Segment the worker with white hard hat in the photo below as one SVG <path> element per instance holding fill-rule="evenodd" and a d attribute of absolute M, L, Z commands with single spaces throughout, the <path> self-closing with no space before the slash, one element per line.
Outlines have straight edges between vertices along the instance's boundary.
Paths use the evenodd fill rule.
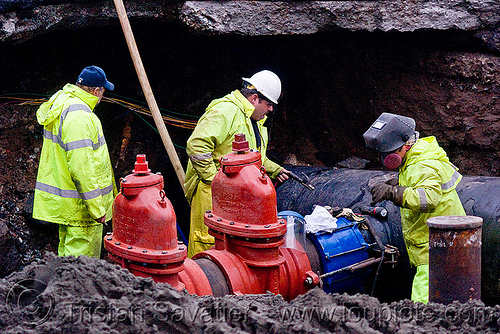
<path fill-rule="evenodd" d="M 245 135 L 251 149 L 258 149 L 262 156 L 262 162 L 270 178 L 283 182 L 287 180 L 289 171 L 266 157 L 266 151 L 268 144 L 268 136 L 267 129 L 264 125 L 268 113 L 273 111 L 281 94 L 281 81 L 276 74 L 268 70 L 264 70 L 254 74 L 249 78 L 243 78 L 243 84 L 241 90 L 236 90 L 221 98 L 213 100 L 207 108 L 187 142 L 186 150 L 189 157 L 184 187 L 186 197 L 191 206 L 191 219 L 188 248 L 189 257 L 208 249 L 214 245 L 214 238 L 208 234 L 208 229 L 204 223 L 204 213 L 212 208 L 211 183 L 219 168 L 219 159 L 232 151 L 232 143 L 236 134 L 241 133 Z"/>

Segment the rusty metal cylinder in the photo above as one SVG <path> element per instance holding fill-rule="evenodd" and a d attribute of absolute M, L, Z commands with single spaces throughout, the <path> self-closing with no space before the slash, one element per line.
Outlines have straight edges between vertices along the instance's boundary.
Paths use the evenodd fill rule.
<path fill-rule="evenodd" d="M 456 300 L 463 303 L 470 299 L 481 300 L 481 251 L 483 218 L 474 216 L 441 216 L 427 219 L 427 224 L 429 228 L 429 302 L 449 304 Z"/>

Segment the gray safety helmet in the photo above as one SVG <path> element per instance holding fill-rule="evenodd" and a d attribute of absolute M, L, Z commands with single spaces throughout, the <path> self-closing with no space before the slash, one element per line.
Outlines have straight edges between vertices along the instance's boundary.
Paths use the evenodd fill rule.
<path fill-rule="evenodd" d="M 378 118 L 364 134 L 363 136 L 367 147 L 371 148 L 379 152 L 390 152 L 399 148 L 405 144 L 415 132 L 415 121 L 411 118 L 399 115 L 388 113 L 382 113 Z"/>

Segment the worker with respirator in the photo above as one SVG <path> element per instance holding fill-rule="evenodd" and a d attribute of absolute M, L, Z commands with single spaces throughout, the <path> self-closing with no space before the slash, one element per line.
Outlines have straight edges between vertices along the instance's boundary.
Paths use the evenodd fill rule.
<path fill-rule="evenodd" d="M 457 167 L 452 164 L 444 151 L 438 144 L 434 136 L 419 138 L 419 134 L 415 129 L 415 122 L 412 118 L 384 112 L 370 127 L 363 135 L 367 147 L 371 148 L 379 152 L 379 159 L 387 169 L 400 171 L 398 177 L 375 185 L 371 189 L 372 205 L 388 199 L 401 208 L 401 220 L 404 239 L 411 265 L 416 267 L 416 273 L 413 281 L 411 298 L 413 301 L 427 303 L 429 296 L 429 231 L 426 222 L 428 218 L 439 216 L 457 215 L 462 216 L 466 214 L 456 191 L 456 187 L 462 178 Z"/>
<path fill-rule="evenodd" d="M 242 88 L 234 91 L 221 98 L 213 100 L 208 106 L 205 112 L 199 120 L 196 127 L 187 142 L 186 150 L 189 157 L 184 188 L 186 197 L 191 207 L 191 220 L 188 247 L 188 256 L 190 257 L 213 246 L 214 238 L 208 234 L 208 229 L 204 222 L 204 215 L 206 211 L 212 209 L 212 200 L 211 183 L 220 166 L 219 159 L 232 152 L 232 144 L 236 134 L 241 133 L 245 135 L 251 149 L 257 150 L 261 153 L 263 165 L 270 178 L 283 182 L 288 179 L 288 171 L 266 157 L 266 151 L 268 144 L 268 136 L 267 129 L 264 125 L 268 113 L 273 111 L 281 94 L 281 81 L 276 74 L 268 70 L 264 70 L 254 74 L 249 78 L 243 78 Z"/>

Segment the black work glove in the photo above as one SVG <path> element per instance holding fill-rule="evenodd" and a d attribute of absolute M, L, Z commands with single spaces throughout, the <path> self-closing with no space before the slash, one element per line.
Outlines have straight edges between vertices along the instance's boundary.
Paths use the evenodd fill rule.
<path fill-rule="evenodd" d="M 385 183 L 392 186 L 395 186 L 399 184 L 399 178 L 396 174 L 396 176 L 384 182 Z"/>
<path fill-rule="evenodd" d="M 380 183 L 373 186 L 370 190 L 372 196 L 372 200 L 370 204 L 372 206 L 384 200 L 389 200 L 393 202 L 396 206 L 402 206 L 403 196 L 404 190 L 407 188 L 397 185 L 394 186 L 386 183 Z"/>

